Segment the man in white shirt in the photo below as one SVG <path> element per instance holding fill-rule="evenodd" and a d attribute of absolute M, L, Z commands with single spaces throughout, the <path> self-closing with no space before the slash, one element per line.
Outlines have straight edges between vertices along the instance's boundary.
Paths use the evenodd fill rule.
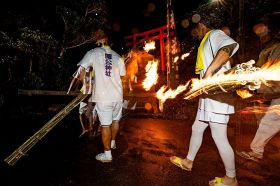
<path fill-rule="evenodd" d="M 183 159 L 173 155 L 170 159 L 171 162 L 184 170 L 191 171 L 193 166 L 193 162 L 202 143 L 204 130 L 210 125 L 212 136 L 217 147 L 225 167 L 226 175 L 222 178 L 211 180 L 208 184 L 212 186 L 222 182 L 222 185 L 237 186 L 234 152 L 227 138 L 227 124 L 229 120 L 229 114 L 234 114 L 234 107 L 223 100 L 219 99 L 219 100 L 208 97 L 201 97 L 199 100 L 199 104 L 196 118 L 192 126 L 192 133 L 190 141 L 189 150 L 187 156 Z M 195 28 L 192 31 L 193 36 L 201 41 L 198 51 L 196 66 L 196 73 L 199 74 L 201 79 L 209 78 L 214 75 L 218 75 L 223 72 L 228 71 L 231 67 L 229 60 L 236 52 L 239 46 L 233 39 L 220 30 L 211 29 L 212 26 L 210 21 L 214 19 L 210 18 L 208 20 L 206 16 L 202 17 L 196 13 L 192 18 L 193 22 L 196 22 Z"/>
<path fill-rule="evenodd" d="M 92 96 L 92 89 L 94 82 L 94 75 L 91 67 L 87 69 L 81 66 L 81 62 L 77 63 L 78 68 L 72 77 L 73 77 L 68 89 L 67 93 L 68 95 L 71 90 L 75 90 L 78 87 L 81 82 L 83 87 L 79 90 L 84 94 L 88 94 L 89 95 L 86 99 L 81 102 L 80 101 L 79 110 L 79 117 L 82 129 L 82 133 L 81 133 L 80 137 L 84 135 L 85 133 L 89 132 L 91 136 L 96 136 L 98 132 L 98 126 L 96 125 L 97 115 L 94 109 L 94 107 L 91 96 Z"/>
<path fill-rule="evenodd" d="M 122 115 L 123 90 L 122 85 L 121 76 L 125 76 L 125 65 L 123 60 L 120 55 L 119 55 L 108 46 L 108 37 L 104 34 L 98 41 L 101 45 L 101 47 L 97 47 L 87 52 L 86 54 L 80 63 L 80 65 L 86 69 L 92 67 L 94 73 L 95 81 L 92 91 L 92 102 L 96 103 L 95 109 L 97 112 L 101 125 L 102 129 L 101 130 L 103 146 L 104 146 L 104 153 L 96 154 L 96 159 L 104 163 L 112 161 L 112 157 L 111 148 L 115 150 L 116 146 L 115 140 L 119 129 L 119 121 Z"/>

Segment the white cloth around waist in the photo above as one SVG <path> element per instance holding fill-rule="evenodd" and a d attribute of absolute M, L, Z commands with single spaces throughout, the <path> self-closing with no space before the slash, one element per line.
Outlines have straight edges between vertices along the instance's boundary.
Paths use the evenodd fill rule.
<path fill-rule="evenodd" d="M 224 124 L 227 124 L 229 120 L 229 115 L 227 114 L 223 114 L 215 113 L 199 109 L 198 110 L 198 114 L 197 112 L 198 116 L 197 115 L 198 119 L 199 120 L 201 121 L 212 122 Z"/>

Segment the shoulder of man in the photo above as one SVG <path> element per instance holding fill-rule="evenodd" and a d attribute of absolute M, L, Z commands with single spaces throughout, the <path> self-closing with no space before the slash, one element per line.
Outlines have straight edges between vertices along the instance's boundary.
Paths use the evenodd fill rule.
<path fill-rule="evenodd" d="M 211 31 L 210 35 L 223 35 L 227 36 L 223 31 L 218 29 L 215 29 Z"/>
<path fill-rule="evenodd" d="M 280 43 L 278 42 L 279 43 L 275 43 L 272 47 L 271 54 L 270 52 L 269 59 L 275 60 L 276 59 L 280 59 Z"/>
<path fill-rule="evenodd" d="M 101 47 L 97 47 L 90 50 L 91 53 L 95 53 L 104 52 L 104 49 Z"/>
<path fill-rule="evenodd" d="M 218 29 L 214 29 L 214 31 L 213 29 L 209 35 L 209 37 L 212 41 L 213 38 L 214 40 L 218 38 L 225 38 L 223 39 L 228 38 L 232 38 L 230 36 L 226 35 L 223 31 Z"/>
<path fill-rule="evenodd" d="M 110 48 L 109 50 L 108 48 L 109 53 L 110 53 L 116 58 L 114 59 L 120 60 L 118 59 L 122 59 L 122 58 L 117 52 Z"/>

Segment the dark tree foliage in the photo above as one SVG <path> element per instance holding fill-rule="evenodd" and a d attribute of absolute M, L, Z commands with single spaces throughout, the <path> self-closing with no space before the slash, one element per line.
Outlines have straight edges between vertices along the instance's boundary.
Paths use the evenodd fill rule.
<path fill-rule="evenodd" d="M 64 28 L 63 32 L 62 45 L 65 50 L 77 47 L 87 43 L 95 42 L 96 38 L 94 36 L 95 31 L 99 29 L 107 29 L 108 25 L 107 14 L 107 10 L 106 5 L 104 1 L 80 0 L 76 1 L 70 1 L 67 6 L 63 5 L 56 5 L 56 12 L 60 17 L 63 22 Z"/>
<path fill-rule="evenodd" d="M 63 0 L 39 2 L 39 1 L 28 0 L 19 3 L 13 3 L 13 0 L 10 4 L 1 7 L 0 19 L 1 23 L 0 30 L 0 65 L 1 71 L 0 88 L 0 95 L 5 91 L 7 86 L 12 86 L 17 88 L 32 89 L 65 90 L 68 85 L 68 81 L 71 76 L 72 71 L 69 71 L 69 61 L 70 57 L 64 59 L 63 55 L 68 49 L 80 47 L 85 44 L 90 43 L 95 41 L 94 34 L 97 29 L 106 29 L 108 24 L 106 4 L 101 0 Z"/>

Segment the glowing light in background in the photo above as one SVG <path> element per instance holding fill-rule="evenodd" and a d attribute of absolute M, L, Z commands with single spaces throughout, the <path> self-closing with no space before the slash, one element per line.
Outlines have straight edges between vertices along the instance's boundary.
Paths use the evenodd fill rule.
<path fill-rule="evenodd" d="M 188 19 L 184 19 L 181 21 L 181 25 L 183 28 L 187 28 L 190 24 Z"/>
<path fill-rule="evenodd" d="M 215 3 L 223 5 L 226 3 L 225 0 L 210 0 L 209 4 L 210 3 Z"/>
<path fill-rule="evenodd" d="M 179 60 L 179 56 L 175 56 L 177 57 L 174 57 L 173 63 L 175 63 Z"/>
<path fill-rule="evenodd" d="M 198 14 L 194 14 L 192 17 L 192 21 L 193 23 L 197 23 L 201 20 L 201 16 Z"/>
<path fill-rule="evenodd" d="M 147 102 L 147 104 L 146 102 L 144 106 L 145 110 L 149 110 L 148 111 L 152 109 L 152 107 L 151 103 Z"/>
<path fill-rule="evenodd" d="M 181 60 L 183 60 L 190 55 L 190 52 L 189 52 L 187 53 L 186 53 L 181 56 Z"/>
<path fill-rule="evenodd" d="M 260 37 L 260 36 L 267 35 L 268 31 L 268 27 L 264 24 L 263 23 L 260 23 L 256 24 L 253 28 L 253 30 L 256 35 Z"/>
<path fill-rule="evenodd" d="M 156 5 L 153 3 L 149 3 L 147 7 L 147 11 L 150 12 L 154 12 L 156 9 Z"/>

